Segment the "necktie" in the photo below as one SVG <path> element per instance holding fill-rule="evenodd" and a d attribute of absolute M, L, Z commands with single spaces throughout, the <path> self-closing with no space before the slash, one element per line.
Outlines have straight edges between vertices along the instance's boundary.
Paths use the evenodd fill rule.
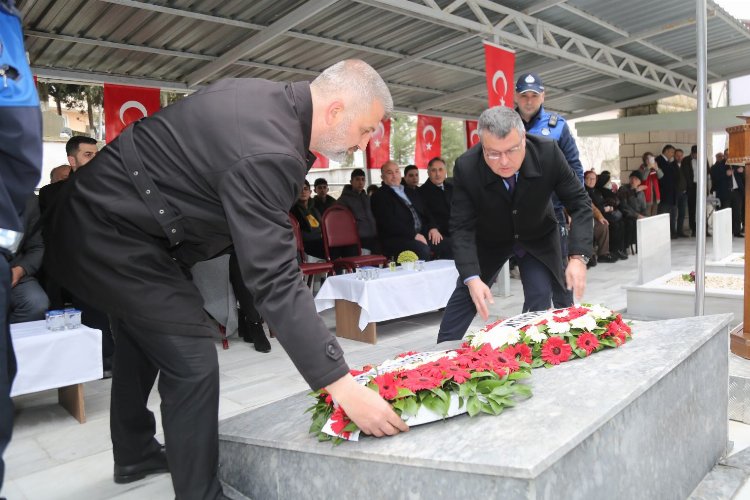
<path fill-rule="evenodd" d="M 506 178 L 504 176 L 503 179 L 507 185 L 508 192 L 512 195 L 516 185 L 516 176 L 514 175 Z"/>

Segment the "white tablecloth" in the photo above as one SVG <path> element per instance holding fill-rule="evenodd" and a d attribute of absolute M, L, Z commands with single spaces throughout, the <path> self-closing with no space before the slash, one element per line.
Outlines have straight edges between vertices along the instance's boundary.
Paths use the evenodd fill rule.
<path fill-rule="evenodd" d="M 458 274 L 453 260 L 440 260 L 425 263 L 425 271 L 408 271 L 400 268 L 394 272 L 382 268 L 378 279 L 367 281 L 357 280 L 355 274 L 346 274 L 327 278 L 315 298 L 316 308 L 318 312 L 334 307 L 336 299 L 344 299 L 358 304 L 362 309 L 359 321 L 360 330 L 364 330 L 368 323 L 384 321 L 427 312 L 445 307 L 456 286 Z"/>
<path fill-rule="evenodd" d="M 11 325 L 11 333 L 18 366 L 18 371 L 11 390 L 11 396 L 19 395 L 68 386 L 102 378 L 103 374 L 101 344 L 101 331 L 84 326 L 75 329 L 58 331 L 50 331 L 46 329 L 46 322 L 43 320 Z"/>

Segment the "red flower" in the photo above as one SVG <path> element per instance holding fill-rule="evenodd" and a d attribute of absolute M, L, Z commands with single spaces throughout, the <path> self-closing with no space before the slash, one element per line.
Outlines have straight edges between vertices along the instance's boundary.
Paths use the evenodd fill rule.
<path fill-rule="evenodd" d="M 561 316 L 555 316 L 554 319 L 557 322 L 569 322 L 579 317 L 586 315 L 589 311 L 589 309 L 584 307 L 577 307 L 573 306 L 559 312 L 566 313 Z M 557 314 L 557 310 L 555 313 Z"/>
<path fill-rule="evenodd" d="M 404 377 L 401 382 L 402 386 L 414 392 L 425 389 L 432 389 L 438 387 L 442 384 L 442 378 L 438 378 L 426 376 L 415 370 L 412 370 L 404 373 Z"/>
<path fill-rule="evenodd" d="M 495 355 L 491 357 L 493 364 L 493 370 L 501 377 L 505 375 L 509 372 L 516 372 L 519 368 L 519 364 L 515 357 L 515 348 L 512 353 L 509 353 L 507 349 L 501 352 L 495 351 Z"/>
<path fill-rule="evenodd" d="M 510 355 L 514 357 L 518 361 L 522 361 L 526 363 L 532 363 L 532 353 L 530 348 L 525 343 L 520 342 L 516 344 L 505 349 L 504 352 L 506 352 Z"/>
<path fill-rule="evenodd" d="M 417 354 L 417 351 L 409 351 L 397 355 L 396 358 L 402 358 L 407 357 L 412 355 Z"/>
<path fill-rule="evenodd" d="M 576 344 L 577 348 L 582 349 L 586 351 L 587 355 L 589 355 L 599 346 L 599 342 L 597 338 L 594 334 L 586 332 L 579 336 L 576 340 Z"/>
<path fill-rule="evenodd" d="M 372 369 L 372 365 L 366 365 L 361 368 L 363 369 L 350 369 L 349 373 L 354 377 L 361 374 L 369 371 Z"/>
<path fill-rule="evenodd" d="M 556 365 L 566 361 L 570 358 L 572 351 L 571 346 L 559 337 L 551 336 L 542 344 L 542 358 L 545 362 Z"/>
<path fill-rule="evenodd" d="M 535 324 L 534 326 L 546 325 L 548 322 L 549 321 L 545 319 Z"/>
<path fill-rule="evenodd" d="M 351 421 L 347 416 L 343 409 L 340 406 L 335 409 L 330 418 L 332 422 L 331 423 L 331 428 L 337 435 L 345 438 L 349 437 L 351 433 L 348 431 L 343 431 L 346 427 Z"/>
<path fill-rule="evenodd" d="M 483 330 L 484 331 L 488 331 L 499 324 L 504 320 L 500 319 L 496 321 L 485 326 Z"/>
<path fill-rule="evenodd" d="M 421 366 L 417 369 L 422 375 L 434 378 L 443 378 L 444 371 L 451 365 L 450 361 L 445 357 L 432 362 L 426 364 Z"/>
<path fill-rule="evenodd" d="M 471 378 L 471 373 L 457 365 L 452 365 L 447 368 L 446 373 L 447 376 L 452 377 L 455 382 L 459 384 L 463 383 Z"/>
<path fill-rule="evenodd" d="M 613 338 L 618 347 L 622 345 L 626 342 L 626 335 L 623 330 L 619 330 Z"/>
<path fill-rule="evenodd" d="M 396 398 L 398 394 L 397 382 L 395 376 L 391 373 L 385 373 L 385 374 L 375 377 L 373 381 L 378 387 L 380 396 L 388 401 Z"/>

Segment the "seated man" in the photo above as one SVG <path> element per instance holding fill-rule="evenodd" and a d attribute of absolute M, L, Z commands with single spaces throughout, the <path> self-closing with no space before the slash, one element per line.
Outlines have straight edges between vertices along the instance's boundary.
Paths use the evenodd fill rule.
<path fill-rule="evenodd" d="M 32 232 L 26 232 L 20 245 L 9 264 L 12 277 L 10 299 L 10 323 L 18 323 L 45 319 L 45 313 L 49 305 L 48 298 L 35 276 L 42 263 L 44 248 L 41 232 L 37 230 Z M 37 225 L 40 215 L 37 196 L 33 194 L 27 201 L 24 213 L 24 227 L 29 231 Z"/>
<path fill-rule="evenodd" d="M 433 250 L 438 258 L 451 258 L 452 254 L 448 240 L 442 235 L 424 208 L 416 190 L 406 188 L 400 184 L 401 174 L 399 167 L 394 161 L 387 161 L 380 170 L 384 185 L 371 196 L 372 208 L 384 254 L 396 258 L 402 251 L 411 250 L 422 260 L 429 260 Z"/>
<path fill-rule="evenodd" d="M 347 207 L 353 213 L 357 226 L 358 233 L 362 247 L 367 249 L 374 253 L 380 253 L 380 246 L 377 240 L 376 224 L 371 207 L 370 198 L 365 191 L 365 172 L 361 169 L 357 168 L 352 171 L 350 178 L 350 185 L 344 187 L 343 191 L 337 203 Z"/>
<path fill-rule="evenodd" d="M 291 213 L 299 223 L 302 236 L 305 253 L 319 259 L 325 259 L 325 254 L 322 236 L 321 225 L 321 215 L 310 200 L 311 194 L 309 181 L 305 180 L 297 202 L 290 210 Z"/>
<path fill-rule="evenodd" d="M 336 202 L 336 199 L 329 195 L 328 194 L 329 187 L 326 178 L 319 178 L 314 181 L 315 196 L 313 200 L 314 206 L 317 211 L 321 215 L 331 206 Z"/>
<path fill-rule="evenodd" d="M 417 165 L 407 165 L 404 170 L 404 175 L 401 184 L 410 189 L 414 190 L 418 189 L 419 185 L 419 171 Z"/>
<path fill-rule="evenodd" d="M 437 225 L 438 229 L 443 236 L 450 237 L 449 221 L 450 217 L 450 208 L 453 192 L 453 188 L 452 184 L 446 182 L 446 166 L 444 161 L 439 157 L 435 157 L 428 162 L 428 171 L 429 179 L 419 189 L 419 193 L 424 204 L 427 210 Z"/>

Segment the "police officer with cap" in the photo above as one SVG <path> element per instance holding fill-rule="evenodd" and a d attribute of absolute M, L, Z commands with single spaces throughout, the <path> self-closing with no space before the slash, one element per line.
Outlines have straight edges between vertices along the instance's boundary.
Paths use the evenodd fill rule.
<path fill-rule="evenodd" d="M 516 110 L 522 119 L 527 133 L 541 136 L 555 140 L 562 151 L 569 165 L 583 185 L 583 168 L 579 158 L 579 153 L 577 147 L 564 118 L 555 113 L 549 113 L 544 108 L 545 88 L 539 75 L 535 73 L 524 73 L 517 79 L 515 91 Z M 562 255 L 567 257 L 567 235 L 568 231 L 566 217 L 563 210 L 563 205 L 553 194 L 553 202 L 557 219 L 559 223 Z M 553 290 L 553 303 L 555 307 L 563 307 L 572 305 L 572 296 L 567 289 Z M 568 262 L 562 262 L 564 270 Z"/>

